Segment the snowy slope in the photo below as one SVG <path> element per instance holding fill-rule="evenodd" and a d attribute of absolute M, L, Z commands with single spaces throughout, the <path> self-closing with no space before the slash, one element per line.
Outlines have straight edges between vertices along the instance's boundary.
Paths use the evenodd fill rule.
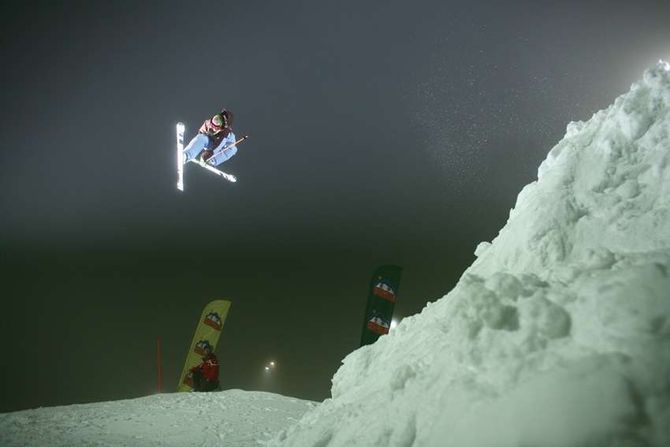
<path fill-rule="evenodd" d="M 508 221 L 494 241 L 477 246 L 477 259 L 450 293 L 415 316 L 406 319 L 389 335 L 350 354 L 333 378 L 332 397 L 306 414 L 298 424 L 281 433 L 270 445 L 302 446 L 480 446 L 670 446 L 670 65 L 661 62 L 610 107 L 595 114 L 589 121 L 569 124 L 566 136 L 553 148 L 539 169 L 538 180 L 523 188 Z"/>
<path fill-rule="evenodd" d="M 186 393 L 164 394 L 128 400 L 45 408 L 0 414 L 0 445 L 4 447 L 17 446 L 84 446 L 93 445 L 116 446 L 208 446 L 255 447 L 281 429 L 295 422 L 314 403 L 263 392 L 245 392 L 238 389 L 212 393 Z"/>

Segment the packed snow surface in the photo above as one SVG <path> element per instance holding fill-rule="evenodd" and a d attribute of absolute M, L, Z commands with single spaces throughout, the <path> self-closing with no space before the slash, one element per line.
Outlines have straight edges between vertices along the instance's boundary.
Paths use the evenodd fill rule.
<path fill-rule="evenodd" d="M 0 414 L 0 445 L 4 447 L 17 446 L 162 446 L 209 446 L 256 447 L 285 427 L 296 422 L 309 407 L 315 403 L 263 392 L 249 392 L 238 390 L 229 390 L 224 392 L 162 394 L 129 400 L 44 408 Z"/>
<path fill-rule="evenodd" d="M 481 243 L 476 250 L 477 259 L 449 294 L 428 306 L 418 315 L 403 320 L 389 335 L 348 355 L 333 378 L 332 396 L 274 439 L 270 445 L 293 446 L 415 446 L 494 447 L 521 446 L 670 446 L 670 65 L 659 62 L 610 107 L 595 114 L 589 121 L 569 123 L 565 137 L 553 148 L 539 168 L 538 179 L 521 190 L 507 223 L 491 243 Z"/>

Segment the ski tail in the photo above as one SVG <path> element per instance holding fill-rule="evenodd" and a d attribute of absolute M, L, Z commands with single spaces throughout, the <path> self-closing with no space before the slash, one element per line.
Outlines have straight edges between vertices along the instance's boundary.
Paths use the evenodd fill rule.
<path fill-rule="evenodd" d="M 190 160 L 207 170 L 227 180 L 232 183 L 237 182 L 237 178 L 233 175 L 222 171 L 207 163 L 198 159 Z"/>

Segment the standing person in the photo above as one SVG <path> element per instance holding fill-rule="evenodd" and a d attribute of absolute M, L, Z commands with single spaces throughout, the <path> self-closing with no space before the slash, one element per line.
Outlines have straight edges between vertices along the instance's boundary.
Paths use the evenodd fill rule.
<path fill-rule="evenodd" d="M 228 160 L 237 153 L 237 148 L 234 144 L 237 140 L 232 130 L 233 114 L 228 109 L 224 109 L 211 118 L 204 121 L 197 134 L 190 142 L 184 150 L 184 163 L 197 159 L 213 166 L 216 166 Z"/>
<path fill-rule="evenodd" d="M 191 369 L 193 380 L 193 390 L 205 392 L 208 391 L 213 391 L 219 387 L 219 382 L 218 378 L 219 374 L 219 363 L 217 357 L 213 352 L 211 346 L 207 345 L 204 349 L 205 351 L 205 355 L 202 359 L 202 363 L 192 368 Z"/>

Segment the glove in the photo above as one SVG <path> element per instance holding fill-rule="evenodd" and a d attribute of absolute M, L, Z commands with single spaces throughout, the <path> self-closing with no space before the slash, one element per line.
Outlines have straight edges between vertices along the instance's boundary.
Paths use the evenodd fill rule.
<path fill-rule="evenodd" d="M 204 162 L 205 162 L 213 156 L 213 151 L 209 149 L 205 149 L 202 153 L 200 157 L 200 159 Z"/>

